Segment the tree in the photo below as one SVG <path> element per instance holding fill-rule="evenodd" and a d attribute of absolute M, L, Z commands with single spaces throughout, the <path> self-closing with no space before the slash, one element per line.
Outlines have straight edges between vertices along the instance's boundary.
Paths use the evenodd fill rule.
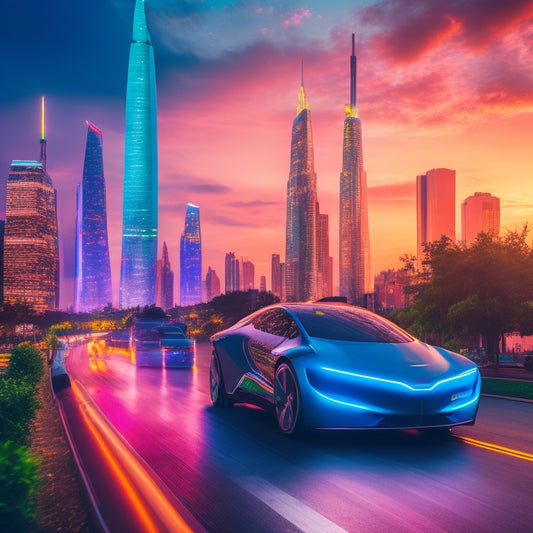
<path fill-rule="evenodd" d="M 510 232 L 502 238 L 489 234 L 480 234 L 475 242 L 470 246 L 454 242 L 445 237 L 428 245 L 425 251 L 428 268 L 411 287 L 417 312 L 412 324 L 418 324 L 425 334 L 436 335 L 440 345 L 455 337 L 468 346 L 474 344 L 480 336 L 489 356 L 497 365 L 500 342 L 506 332 L 515 331 L 528 332 L 532 330 L 533 303 L 533 253 L 526 241 L 528 231 L 526 225 L 521 232 Z"/>
<path fill-rule="evenodd" d="M 35 387 L 40 381 L 44 373 L 44 365 L 41 352 L 29 342 L 24 342 L 11 349 L 11 353 L 6 374 L 6 377 L 27 382 Z"/>

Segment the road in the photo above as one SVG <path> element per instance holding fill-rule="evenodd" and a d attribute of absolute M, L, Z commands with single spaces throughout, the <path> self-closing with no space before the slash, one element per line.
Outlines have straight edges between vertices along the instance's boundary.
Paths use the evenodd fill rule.
<path fill-rule="evenodd" d="M 300 531 L 313 532 L 420 531 L 487 532 L 533 531 L 533 404 L 483 397 L 475 427 L 454 428 L 452 438 L 441 441 L 431 441 L 416 432 L 327 432 L 294 439 L 279 435 L 273 415 L 256 408 L 239 405 L 227 410 L 212 408 L 209 397 L 209 345 L 197 344 L 197 366 L 193 370 L 144 368 L 136 369 L 124 354 L 89 356 L 86 345 L 73 348 L 68 358 L 68 368 L 71 379 L 80 381 L 111 422 L 208 532 L 259 532 Z"/>

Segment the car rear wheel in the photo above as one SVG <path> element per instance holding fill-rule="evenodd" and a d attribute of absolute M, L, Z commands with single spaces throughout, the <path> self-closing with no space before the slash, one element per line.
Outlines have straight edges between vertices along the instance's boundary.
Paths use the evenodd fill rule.
<path fill-rule="evenodd" d="M 302 417 L 301 400 L 298 382 L 294 372 L 290 365 L 286 363 L 282 363 L 277 369 L 275 374 L 274 391 L 275 413 L 280 430 L 286 435 L 294 435 L 302 431 Z"/>
<path fill-rule="evenodd" d="M 210 394 L 213 405 L 217 407 L 230 407 L 233 403 L 227 394 L 225 390 L 222 372 L 220 363 L 217 353 L 213 352 L 210 365 Z"/>

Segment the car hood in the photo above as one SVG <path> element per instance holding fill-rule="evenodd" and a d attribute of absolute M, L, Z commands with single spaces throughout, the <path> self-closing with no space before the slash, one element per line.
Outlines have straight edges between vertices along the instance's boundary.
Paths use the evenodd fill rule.
<path fill-rule="evenodd" d="M 355 373 L 390 380 L 398 380 L 421 384 L 431 382 L 435 379 L 441 379 L 447 376 L 463 372 L 475 367 L 474 363 L 461 355 L 417 341 L 406 343 L 387 344 L 383 343 L 365 343 L 342 341 L 335 341 L 313 338 L 311 344 L 319 359 L 320 366 L 336 370 Z"/>

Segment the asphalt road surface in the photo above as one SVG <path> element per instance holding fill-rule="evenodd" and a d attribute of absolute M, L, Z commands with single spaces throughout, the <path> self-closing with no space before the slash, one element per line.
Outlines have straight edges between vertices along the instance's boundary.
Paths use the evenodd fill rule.
<path fill-rule="evenodd" d="M 197 344 L 197 367 L 189 369 L 136 368 L 123 353 L 89 355 L 86 345 L 73 348 L 68 358 L 70 378 L 79 380 L 112 423 L 207 531 L 218 532 L 320 532 L 416 532 L 506 532 L 533 531 L 533 404 L 492 398 L 482 398 L 476 426 L 454 428 L 452 438 L 433 442 L 417 432 L 324 432 L 293 439 L 281 435 L 271 414 L 251 406 L 237 405 L 228 410 L 212 408 L 209 396 L 209 344 Z"/>

